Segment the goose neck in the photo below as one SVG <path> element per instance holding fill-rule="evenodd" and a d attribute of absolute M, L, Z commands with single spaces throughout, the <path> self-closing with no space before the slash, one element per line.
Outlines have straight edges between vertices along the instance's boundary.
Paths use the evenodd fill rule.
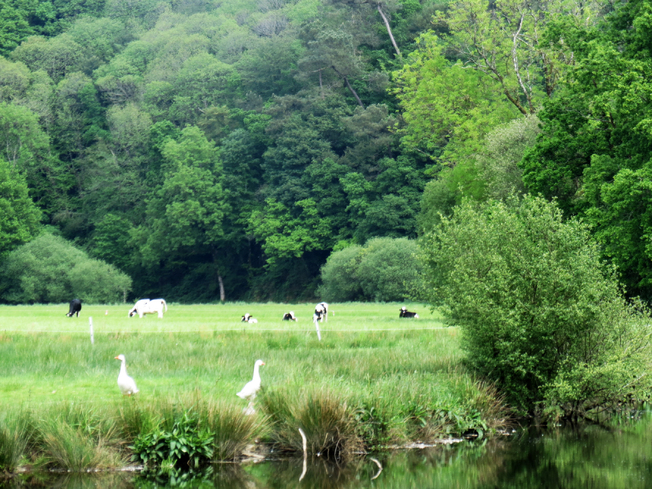
<path fill-rule="evenodd" d="M 255 364 L 254 368 L 253 379 L 254 381 L 259 380 L 260 380 L 260 376 L 259 371 L 260 365 L 256 364 Z"/>

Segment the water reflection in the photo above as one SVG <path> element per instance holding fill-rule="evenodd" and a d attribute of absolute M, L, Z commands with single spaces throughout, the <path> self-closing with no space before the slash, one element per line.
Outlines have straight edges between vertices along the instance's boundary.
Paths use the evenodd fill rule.
<path fill-rule="evenodd" d="M 488 441 L 466 442 L 453 446 L 441 446 L 426 450 L 404 451 L 375 455 L 383 469 L 375 480 L 379 466 L 369 457 L 363 457 L 342 467 L 317 458 L 309 459 L 304 476 L 303 459 L 289 460 L 246 465 L 217 464 L 202 472 L 188 473 L 165 471 L 141 473 L 73 474 L 54 476 L 43 474 L 29 474 L 0 482 L 0 487 L 115 488 L 155 488 L 166 487 L 244 489 L 279 489 L 283 488 L 324 489 L 373 488 L 377 489 L 438 488 L 492 489 L 499 488 L 549 489 L 620 488 L 634 489 L 652 487 L 652 422 L 648 420 L 616 429 L 589 427 L 548 431 L 526 430 L 511 437 L 498 437 Z"/>

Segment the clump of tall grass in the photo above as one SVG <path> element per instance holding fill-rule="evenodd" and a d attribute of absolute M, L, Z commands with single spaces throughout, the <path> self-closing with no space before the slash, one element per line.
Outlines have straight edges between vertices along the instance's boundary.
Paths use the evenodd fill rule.
<path fill-rule="evenodd" d="M 259 413 L 252 415 L 245 414 L 242 407 L 229 402 L 219 401 L 203 403 L 197 406 L 204 424 L 213 434 L 213 461 L 232 461 L 238 458 L 247 445 L 251 444 L 256 438 L 265 434 L 268 418 Z"/>
<path fill-rule="evenodd" d="M 302 451 L 302 439 L 299 433 L 299 427 L 304 431 L 307 441 L 307 449 L 310 454 L 333 460 L 342 461 L 348 460 L 363 449 L 362 439 L 358 432 L 354 409 L 347 404 L 341 397 L 328 390 L 323 389 L 294 397 L 283 391 L 271 393 L 263 397 L 265 410 L 274 422 L 274 428 L 271 438 L 282 451 Z"/>
<path fill-rule="evenodd" d="M 27 420 L 21 417 L 17 419 L 4 420 L 0 428 L 0 471 L 10 473 L 14 472 L 27 449 L 30 440 Z"/>
<path fill-rule="evenodd" d="M 44 412 L 40 417 L 33 420 L 31 424 L 35 451 L 40 457 L 39 465 L 72 471 L 80 471 L 92 469 L 104 469 L 124 466 L 124 456 L 120 453 L 118 433 L 114 416 L 107 411 L 71 404 L 56 406 Z"/>
<path fill-rule="evenodd" d="M 71 471 L 81 471 L 91 469 L 102 469 L 119 467 L 124 464 L 122 457 L 111 445 L 111 441 L 103 437 L 96 437 L 78 428 L 73 427 L 63 420 L 55 419 L 42 423 L 40 427 L 41 433 L 41 446 L 43 458 L 43 464 L 50 467 L 65 469 Z"/>

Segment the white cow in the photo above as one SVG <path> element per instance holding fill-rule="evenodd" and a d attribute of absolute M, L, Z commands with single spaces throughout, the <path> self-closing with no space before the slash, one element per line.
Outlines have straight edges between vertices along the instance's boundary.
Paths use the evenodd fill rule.
<path fill-rule="evenodd" d="M 150 314 L 157 313 L 159 318 L 163 318 L 163 310 L 167 311 L 167 305 L 164 299 L 157 299 L 151 300 L 147 299 L 143 299 L 138 301 L 135 305 L 129 312 L 128 316 L 131 317 L 137 313 L 141 319 L 145 314 Z"/>

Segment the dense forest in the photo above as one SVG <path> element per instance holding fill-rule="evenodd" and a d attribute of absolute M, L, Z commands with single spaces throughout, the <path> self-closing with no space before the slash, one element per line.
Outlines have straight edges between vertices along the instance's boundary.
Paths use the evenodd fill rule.
<path fill-rule="evenodd" d="M 29 261 L 47 255 L 46 248 L 71 246 L 87 255 L 86 281 L 95 262 L 111 264 L 104 276 L 130 276 L 133 296 L 159 295 L 177 301 L 312 299 L 320 282 L 320 270 L 332 252 L 363 245 L 372 238 L 419 238 L 462 201 L 508 200 L 510 194 L 535 193 L 557 202 L 567 219 L 580 218 L 589 224 L 605 258 L 615 265 L 630 295 L 652 296 L 652 118 L 651 2 L 640 0 L 626 2 L 423 0 L 0 0 L 0 235 L 0 253 L 4 258 L 0 288 L 3 301 L 21 301 L 9 277 L 23 246 L 32 245 Z"/>

